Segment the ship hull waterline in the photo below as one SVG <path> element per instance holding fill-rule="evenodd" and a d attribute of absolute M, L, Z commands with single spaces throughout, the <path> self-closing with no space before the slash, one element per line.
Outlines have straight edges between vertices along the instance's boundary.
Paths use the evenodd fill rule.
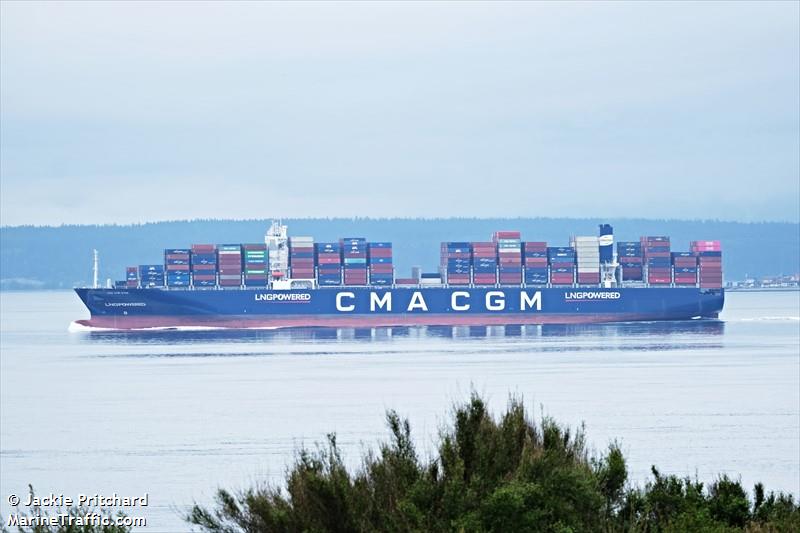
<path fill-rule="evenodd" d="M 327 327 L 332 328 L 359 328 L 417 326 L 474 326 L 607 323 L 645 321 L 674 321 L 718 318 L 724 303 L 724 291 L 689 288 L 508 288 L 400 288 L 339 287 L 305 290 L 280 291 L 265 289 L 210 290 L 113 289 L 75 289 L 90 312 L 92 318 L 75 321 L 82 326 L 115 330 L 127 330 L 200 327 L 233 329 Z"/>

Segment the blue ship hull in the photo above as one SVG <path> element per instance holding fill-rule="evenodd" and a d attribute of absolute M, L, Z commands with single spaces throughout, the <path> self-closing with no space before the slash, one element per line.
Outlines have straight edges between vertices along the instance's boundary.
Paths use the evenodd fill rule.
<path fill-rule="evenodd" d="M 676 288 L 458 288 L 452 287 L 408 288 L 338 287 L 317 289 L 284 291 L 263 289 L 214 290 L 106 289 L 75 289 L 78 295 L 92 314 L 90 319 L 77 322 L 86 326 L 120 330 L 158 328 L 201 327 L 250 328 L 321 327 L 461 326 L 552 324 L 568 324 L 717 318 L 724 305 L 724 291 L 720 289 Z"/>

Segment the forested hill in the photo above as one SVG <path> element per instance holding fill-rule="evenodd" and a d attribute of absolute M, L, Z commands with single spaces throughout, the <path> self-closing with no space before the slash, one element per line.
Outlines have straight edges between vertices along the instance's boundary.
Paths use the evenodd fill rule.
<path fill-rule="evenodd" d="M 614 227 L 616 240 L 637 240 L 642 235 L 670 235 L 675 251 L 687 250 L 689 240 L 718 239 L 723 243 L 725 276 L 729 280 L 743 278 L 746 274 L 756 276 L 797 273 L 800 263 L 800 223 L 743 223 L 714 221 L 561 219 L 546 218 L 484 219 L 285 219 L 291 235 L 313 235 L 317 241 L 329 241 L 344 237 L 362 236 L 370 240 L 393 241 L 397 275 L 405 276 L 413 265 L 419 265 L 429 272 L 437 270 L 440 241 L 488 240 L 494 230 L 521 230 L 525 240 L 546 240 L 551 245 L 568 245 L 569 235 L 595 235 L 599 222 L 610 222 Z M 17 226 L 0 228 L 0 282 L 5 289 L 32 288 L 68 288 L 89 283 L 91 279 L 92 249 L 100 250 L 100 279 L 123 279 L 126 265 L 162 263 L 164 247 L 185 247 L 193 243 L 226 243 L 261 242 L 270 220 L 197 220 L 150 223 L 137 225 L 80 225 L 52 227 Z"/>

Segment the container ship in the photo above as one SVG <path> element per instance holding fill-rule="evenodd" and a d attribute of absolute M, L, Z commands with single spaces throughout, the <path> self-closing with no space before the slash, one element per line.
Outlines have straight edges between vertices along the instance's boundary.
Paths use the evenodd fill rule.
<path fill-rule="evenodd" d="M 668 236 L 643 236 L 637 241 L 614 242 L 613 228 L 607 224 L 600 225 L 598 235 L 570 237 L 568 246 L 553 246 L 541 241 L 524 241 L 519 231 L 495 231 L 487 242 L 441 242 L 439 269 L 431 273 L 415 269 L 409 278 L 396 277 L 391 242 L 370 242 L 360 237 L 346 237 L 333 242 L 317 242 L 310 236 L 288 236 L 287 226 L 276 220 L 265 234 L 264 242 L 248 244 L 194 244 L 188 247 L 165 249 L 163 263 L 127 267 L 126 278 L 106 288 L 76 288 L 76 292 L 90 312 L 91 318 L 75 322 L 82 326 L 115 330 L 187 328 L 273 328 L 308 327 L 359 328 L 403 326 L 480 326 L 716 319 L 724 306 L 721 245 L 719 241 L 691 241 L 686 251 L 674 251 Z"/>

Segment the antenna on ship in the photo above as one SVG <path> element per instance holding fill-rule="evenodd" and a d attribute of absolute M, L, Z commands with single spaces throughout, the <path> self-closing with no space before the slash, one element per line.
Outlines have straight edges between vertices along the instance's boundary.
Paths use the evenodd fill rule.
<path fill-rule="evenodd" d="M 99 264 L 99 254 L 97 249 L 93 249 L 93 288 L 95 289 L 99 288 L 99 281 L 98 283 L 99 274 L 98 276 L 99 270 L 98 266 Z"/>

